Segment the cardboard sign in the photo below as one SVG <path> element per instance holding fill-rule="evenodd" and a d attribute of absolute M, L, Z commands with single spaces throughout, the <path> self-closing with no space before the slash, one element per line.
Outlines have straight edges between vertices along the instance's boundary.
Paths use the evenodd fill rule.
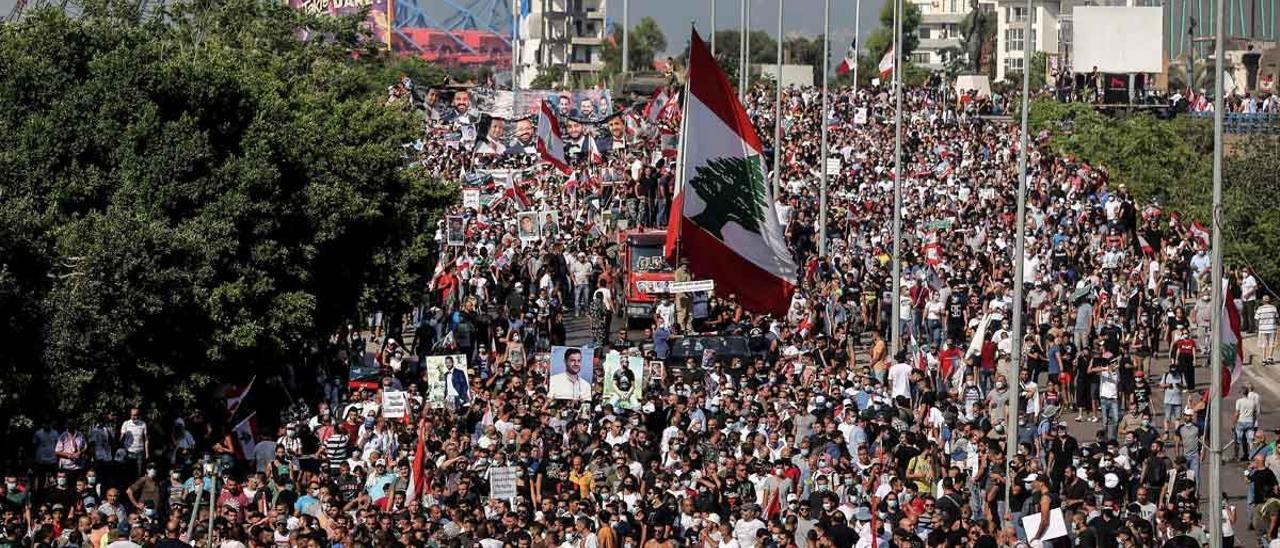
<path fill-rule="evenodd" d="M 407 402 L 407 394 L 403 391 L 384 391 L 382 394 L 382 403 L 381 407 L 383 416 L 389 419 L 399 419 L 406 416 L 408 407 Z"/>
<path fill-rule="evenodd" d="M 826 174 L 830 176 L 837 176 L 841 169 L 841 162 L 840 158 L 828 158 L 826 162 Z"/>
<path fill-rule="evenodd" d="M 469 208 L 479 210 L 481 205 L 480 197 L 481 191 L 477 188 L 467 188 L 462 190 L 462 204 L 464 208 Z"/>
<path fill-rule="evenodd" d="M 855 110 L 855 114 L 853 120 L 854 124 L 861 125 L 866 124 L 868 119 L 868 109 L 865 107 L 860 107 Z"/>
<path fill-rule="evenodd" d="M 517 478 L 518 476 L 517 467 L 513 466 L 506 466 L 504 467 L 490 467 L 489 472 L 490 497 L 499 499 L 512 500 L 517 496 Z"/>

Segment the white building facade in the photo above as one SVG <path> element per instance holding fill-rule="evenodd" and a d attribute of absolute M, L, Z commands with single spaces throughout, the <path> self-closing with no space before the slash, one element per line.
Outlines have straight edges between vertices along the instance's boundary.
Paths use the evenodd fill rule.
<path fill-rule="evenodd" d="M 552 66 L 564 66 L 566 82 L 571 77 L 600 73 L 604 68 L 603 48 L 608 31 L 606 27 L 607 0 L 532 0 L 529 14 L 521 21 L 519 39 L 517 45 L 517 85 L 521 88 L 528 88 L 541 71 Z"/>

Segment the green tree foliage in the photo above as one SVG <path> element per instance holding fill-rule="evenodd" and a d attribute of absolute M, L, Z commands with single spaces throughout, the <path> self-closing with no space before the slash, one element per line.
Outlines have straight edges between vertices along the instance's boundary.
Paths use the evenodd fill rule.
<path fill-rule="evenodd" d="M 859 62 L 859 77 L 861 85 L 868 85 L 872 79 L 879 77 L 878 65 L 881 59 L 894 42 L 894 2 L 884 2 L 879 15 L 881 26 L 873 30 L 866 40 L 866 55 L 862 56 Z M 919 7 L 910 2 L 905 2 L 902 35 L 903 44 L 902 51 L 903 64 L 909 66 L 910 54 L 915 50 L 919 43 L 917 32 L 922 16 Z M 909 76 L 910 69 L 903 73 Z"/>
<path fill-rule="evenodd" d="M 716 39 L 716 48 L 715 55 L 719 64 L 726 73 L 731 83 L 736 85 L 738 80 L 739 58 L 739 50 L 741 38 L 741 33 L 737 30 L 720 30 L 715 33 Z M 749 57 L 751 63 L 773 63 L 776 56 L 776 42 L 773 37 L 763 30 L 752 30 L 749 35 L 749 44 L 750 48 Z M 680 64 L 686 64 L 688 57 L 688 43 L 679 57 Z"/>
<path fill-rule="evenodd" d="M 414 139 L 421 124 L 408 109 L 384 106 L 387 85 L 403 73 L 423 86 L 441 82 L 443 74 L 417 60 L 383 57 L 357 18 L 311 17 L 275 3 L 233 0 L 219 4 L 171 4 L 165 12 L 141 17 L 130 2 L 89 2 L 74 20 L 57 9 L 34 10 L 0 30 L 0 133 L 7 137 L 0 170 L 0 338 L 7 344 L 0 356 L 0 414 L 10 427 L 49 417 L 100 418 L 101 410 L 135 402 L 151 410 L 207 405 L 210 385 L 257 376 L 315 377 L 311 355 L 334 329 L 374 306 L 393 315 L 417 301 L 432 270 L 432 239 L 437 213 L 454 190 L 404 167 L 401 144 Z"/>
<path fill-rule="evenodd" d="M 555 89 L 563 83 L 565 68 L 563 65 L 552 65 L 540 68 L 537 76 L 530 84 L 531 89 Z"/>
<path fill-rule="evenodd" d="M 629 68 L 633 71 L 642 71 L 651 70 L 657 54 L 666 50 L 668 41 L 654 18 L 645 16 L 631 30 L 629 46 Z M 622 50 L 624 29 L 616 22 L 611 29 L 613 39 L 605 43 L 602 53 L 605 64 L 604 76 L 609 77 L 622 71 Z"/>
<path fill-rule="evenodd" d="M 1206 120 L 1181 117 L 1171 120 L 1159 120 L 1146 114 L 1115 118 L 1099 114 L 1090 105 L 1040 100 L 1033 103 L 1030 118 L 1033 130 L 1051 130 L 1050 146 L 1060 153 L 1073 155 L 1107 168 L 1114 182 L 1126 185 L 1140 201 L 1158 200 L 1169 209 L 1181 212 L 1209 226 L 1212 182 L 1212 127 Z M 1246 140 L 1235 141 L 1224 161 L 1224 253 L 1228 267 L 1252 265 L 1271 288 L 1280 288 L 1280 257 L 1272 251 L 1280 248 L 1280 184 L 1275 175 L 1280 167 L 1280 138 L 1251 136 Z"/>

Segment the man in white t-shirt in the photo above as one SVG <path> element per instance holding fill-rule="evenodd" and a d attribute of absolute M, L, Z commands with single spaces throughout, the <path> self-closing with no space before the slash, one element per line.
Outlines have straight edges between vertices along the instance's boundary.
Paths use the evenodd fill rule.
<path fill-rule="evenodd" d="M 1257 393 L 1250 384 L 1245 384 L 1243 394 L 1235 401 L 1234 426 L 1234 433 L 1236 442 L 1236 457 L 1243 462 L 1251 460 L 1251 452 L 1250 443 L 1253 438 L 1253 433 L 1257 426 L 1257 418 L 1260 412 L 1260 401 Z"/>
<path fill-rule="evenodd" d="M 890 368 L 888 375 L 891 391 L 891 396 L 895 398 L 901 396 L 910 398 L 910 375 L 912 368 L 906 361 L 905 353 L 899 353 L 895 358 L 895 363 Z"/>
<path fill-rule="evenodd" d="M 733 537 L 742 548 L 754 548 L 758 545 L 757 536 L 759 531 L 766 528 L 766 524 L 757 517 L 759 509 L 757 505 L 751 504 L 744 507 L 742 511 L 742 518 L 735 522 L 733 528 Z"/>
<path fill-rule="evenodd" d="M 1274 354 L 1276 343 L 1278 313 L 1270 295 L 1264 295 L 1261 300 L 1262 304 L 1254 314 L 1259 340 L 1259 349 L 1262 356 L 1264 365 L 1274 364 Z"/>
<path fill-rule="evenodd" d="M 149 440 L 146 422 L 140 418 L 140 408 L 132 407 L 129 413 L 130 418 L 123 423 L 120 428 L 119 438 L 120 446 L 125 450 L 129 460 L 134 461 L 138 469 L 137 473 L 141 474 L 142 465 L 145 460 L 149 458 Z"/>

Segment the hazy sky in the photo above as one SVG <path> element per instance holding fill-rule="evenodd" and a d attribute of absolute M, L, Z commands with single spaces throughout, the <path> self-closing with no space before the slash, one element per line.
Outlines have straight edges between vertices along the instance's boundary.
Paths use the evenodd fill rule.
<path fill-rule="evenodd" d="M 657 21 L 666 36 L 671 53 L 682 52 L 687 42 L 690 21 L 695 21 L 699 30 L 705 37 L 709 32 L 711 0 L 629 0 L 630 24 L 634 26 L 643 16 L 651 16 Z M 818 35 L 822 32 L 824 0 L 785 0 L 784 34 Z M 833 67 L 844 54 L 854 34 L 855 10 L 858 0 L 832 0 L 832 42 L 830 46 Z M 751 4 L 751 28 L 776 35 L 778 0 L 748 0 Z M 737 28 L 741 0 L 715 0 L 717 4 L 717 29 Z M 476 0 L 418 0 L 423 12 L 442 19 L 455 12 L 451 5 L 470 5 Z M 876 16 L 884 0 L 866 0 L 861 7 L 861 33 L 863 37 L 878 24 Z M 607 0 L 609 17 L 618 22 L 622 22 L 623 0 Z M 0 16 L 7 15 L 16 0 L 0 0 Z M 489 0 L 481 0 L 478 4 L 488 4 Z"/>

